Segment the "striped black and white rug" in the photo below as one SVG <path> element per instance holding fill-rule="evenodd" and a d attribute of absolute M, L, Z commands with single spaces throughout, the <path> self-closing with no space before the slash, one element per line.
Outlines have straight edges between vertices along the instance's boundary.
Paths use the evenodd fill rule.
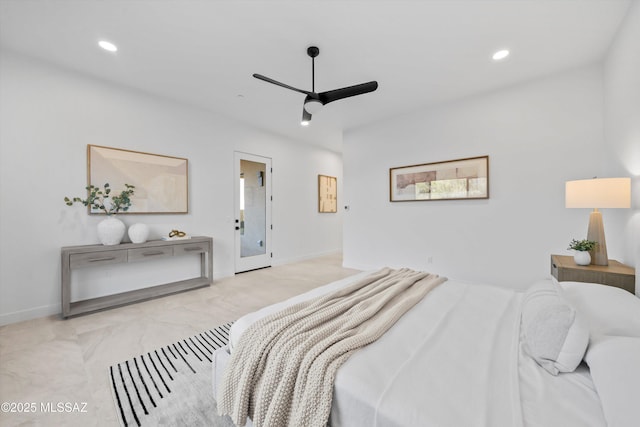
<path fill-rule="evenodd" d="M 212 353 L 217 349 L 226 345 L 228 341 L 229 329 L 232 323 L 228 323 L 164 347 L 155 350 L 110 367 L 109 373 L 113 396 L 120 421 L 122 426 L 197 426 L 227 424 L 216 414 L 212 385 Z"/>

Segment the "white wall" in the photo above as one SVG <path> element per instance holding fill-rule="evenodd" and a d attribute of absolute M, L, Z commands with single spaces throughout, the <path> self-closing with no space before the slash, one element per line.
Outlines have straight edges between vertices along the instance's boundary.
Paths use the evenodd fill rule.
<path fill-rule="evenodd" d="M 604 69 L 605 109 L 605 137 L 610 157 L 608 165 L 612 175 L 632 176 L 632 209 L 628 211 L 617 211 L 618 218 L 626 224 L 623 230 L 626 240 L 624 259 L 626 263 L 636 267 L 636 294 L 640 296 L 640 148 L 640 2 L 636 1 L 632 3 L 629 11 L 606 58 Z M 609 234 L 607 229 L 607 239 Z"/>
<path fill-rule="evenodd" d="M 457 279 L 486 282 L 525 289 L 534 280 L 549 276 L 549 260 L 551 253 L 568 254 L 567 247 L 572 238 L 586 238 L 589 211 L 580 209 L 564 209 L 564 185 L 567 180 L 589 178 L 603 173 L 603 95 L 601 66 L 591 66 L 495 92 L 403 116 L 344 135 L 345 204 L 351 206 L 344 219 L 344 265 L 357 268 L 375 268 L 385 265 L 424 269 Z M 389 168 L 393 167 L 477 156 L 490 156 L 490 196 L 488 200 L 389 203 Z M 614 224 L 606 223 L 610 257 L 622 255 L 622 237 Z"/>
<path fill-rule="evenodd" d="M 60 312 L 60 246 L 98 243 L 95 225 L 104 217 L 87 215 L 83 206 L 66 207 L 63 201 L 64 196 L 83 196 L 86 180 L 86 144 L 93 144 L 189 158 L 189 215 L 138 215 L 120 216 L 129 225 L 139 221 L 149 224 L 155 239 L 177 227 L 193 235 L 214 236 L 214 266 L 216 278 L 233 274 L 234 233 L 233 214 L 233 150 L 271 157 L 273 162 L 273 248 L 275 264 L 340 250 L 342 241 L 342 215 L 321 215 L 317 213 L 317 174 L 335 175 L 342 182 L 342 158 L 338 154 L 265 133 L 211 113 L 96 80 L 3 51 L 0 65 L 0 324 Z M 100 295 L 116 283 L 125 290 L 137 286 L 135 277 L 161 284 L 174 268 L 141 264 L 126 268 L 132 277 L 119 277 L 120 268 L 94 275 Z M 177 261 L 192 269 L 192 260 Z"/>

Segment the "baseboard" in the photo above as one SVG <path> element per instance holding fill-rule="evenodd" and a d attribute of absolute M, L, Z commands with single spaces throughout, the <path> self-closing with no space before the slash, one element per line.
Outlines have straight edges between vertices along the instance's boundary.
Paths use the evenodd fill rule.
<path fill-rule="evenodd" d="M 43 306 L 4 314 L 0 314 L 0 326 L 21 322 L 54 315 L 59 315 L 61 311 L 60 305 L 52 305 L 48 306 Z"/>
<path fill-rule="evenodd" d="M 304 261 L 320 257 L 332 255 L 336 255 L 342 253 L 342 250 L 340 248 L 336 249 L 300 256 L 287 258 L 278 259 L 274 259 L 271 266 L 276 266 L 288 264 L 298 262 Z"/>
<path fill-rule="evenodd" d="M 393 268 L 393 266 L 389 265 L 381 265 L 383 266 L 364 263 L 357 263 L 343 262 L 342 267 L 361 271 L 366 271 L 377 270 L 384 267 L 388 267 Z M 396 267 L 399 268 L 401 267 Z"/>

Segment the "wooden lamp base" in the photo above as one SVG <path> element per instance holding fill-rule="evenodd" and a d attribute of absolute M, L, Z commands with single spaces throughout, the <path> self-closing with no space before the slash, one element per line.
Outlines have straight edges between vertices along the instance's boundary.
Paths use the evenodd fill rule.
<path fill-rule="evenodd" d="M 594 209 L 590 216 L 588 230 L 587 239 L 596 242 L 595 248 L 590 252 L 591 258 L 591 264 L 595 265 L 606 266 L 608 265 L 608 259 L 605 236 L 602 215 L 598 209 Z"/>

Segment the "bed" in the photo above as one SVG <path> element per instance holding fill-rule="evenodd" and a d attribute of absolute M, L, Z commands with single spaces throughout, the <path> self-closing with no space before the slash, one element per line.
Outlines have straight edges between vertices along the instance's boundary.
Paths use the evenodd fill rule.
<path fill-rule="evenodd" d="M 640 420 L 639 400 L 640 386 L 640 300 L 626 291 L 602 285 L 565 282 L 559 284 L 549 279 L 535 284 L 525 293 L 498 287 L 449 279 L 433 289 L 376 341 L 353 353 L 338 370 L 335 379 L 328 424 L 333 427 L 410 426 L 633 426 Z M 249 314 L 236 321 L 231 329 L 229 345 L 214 354 L 213 380 L 214 396 L 219 393 L 229 360 L 243 333 L 254 323 L 285 308 L 342 289 L 373 272 L 363 272 Z"/>

